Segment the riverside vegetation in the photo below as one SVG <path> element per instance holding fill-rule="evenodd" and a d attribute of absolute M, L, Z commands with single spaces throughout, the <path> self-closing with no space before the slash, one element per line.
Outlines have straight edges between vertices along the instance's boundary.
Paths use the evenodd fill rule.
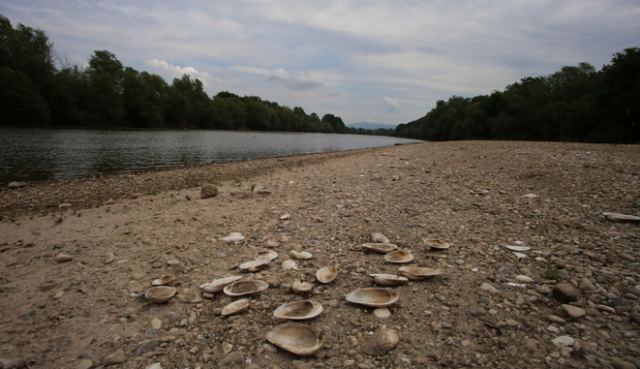
<path fill-rule="evenodd" d="M 19 24 L 14 28 L 8 18 L 0 15 L 0 125 L 44 127 L 108 128 L 189 128 L 235 130 L 283 131 L 375 134 L 392 133 L 392 130 L 375 130 L 356 129 L 345 126 L 341 118 L 332 114 L 324 114 L 321 119 L 316 113 L 307 114 L 301 107 L 291 108 L 253 96 L 242 97 L 226 91 L 220 92 L 212 98 L 207 95 L 200 80 L 187 75 L 174 79 L 170 85 L 159 75 L 138 71 L 133 68 L 123 66 L 113 53 L 105 50 L 95 50 L 85 69 L 68 64 L 56 69 L 53 47 L 44 31 Z"/>

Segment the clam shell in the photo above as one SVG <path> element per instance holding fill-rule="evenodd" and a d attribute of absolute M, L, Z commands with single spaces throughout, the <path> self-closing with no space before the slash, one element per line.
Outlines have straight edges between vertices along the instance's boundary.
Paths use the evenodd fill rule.
<path fill-rule="evenodd" d="M 301 323 L 285 323 L 275 327 L 266 334 L 266 339 L 271 343 L 291 353 L 302 356 L 311 355 L 316 352 L 322 347 L 323 339 L 319 333 L 309 326 Z"/>
<path fill-rule="evenodd" d="M 425 245 L 429 246 L 431 249 L 438 250 L 444 250 L 449 248 L 450 247 L 450 243 L 446 241 L 438 239 L 424 239 L 423 241 Z"/>
<path fill-rule="evenodd" d="M 363 345 L 363 351 L 368 354 L 375 355 L 379 355 L 384 354 L 390 351 L 398 344 L 399 340 L 399 333 L 394 329 L 383 327 L 376 329 L 373 335 L 366 340 Z"/>
<path fill-rule="evenodd" d="M 313 256 L 310 252 L 304 251 L 291 250 L 289 254 L 292 257 L 295 259 L 300 260 L 307 260 L 312 258 Z"/>
<path fill-rule="evenodd" d="M 268 289 L 269 284 L 261 280 L 240 280 L 224 287 L 223 291 L 226 295 L 231 296 L 241 296 L 253 294 L 261 292 Z"/>
<path fill-rule="evenodd" d="M 366 243 L 361 246 L 366 250 L 378 253 L 385 254 L 394 250 L 398 249 L 398 246 L 394 244 L 388 243 Z"/>
<path fill-rule="evenodd" d="M 381 286 L 396 286 L 406 284 L 409 280 L 405 277 L 400 276 L 393 274 L 389 274 L 380 273 L 376 274 L 368 274 L 373 278 L 375 283 Z"/>
<path fill-rule="evenodd" d="M 442 270 L 437 268 L 433 268 L 413 266 L 405 266 L 399 268 L 399 272 L 406 277 L 411 280 L 421 280 L 426 279 L 437 276 L 443 274 Z"/>
<path fill-rule="evenodd" d="M 313 288 L 313 284 L 306 282 L 298 280 L 294 281 L 291 287 L 292 291 L 298 293 L 305 293 L 310 292 Z"/>
<path fill-rule="evenodd" d="M 363 288 L 352 291 L 346 295 L 346 300 L 352 303 L 372 307 L 386 307 L 391 305 L 398 301 L 399 297 L 399 293 L 393 289 L 385 288 Z"/>
<path fill-rule="evenodd" d="M 176 280 L 176 276 L 172 274 L 166 274 L 168 275 L 164 275 L 159 278 L 152 281 L 152 285 L 155 286 L 160 286 L 172 284 Z"/>
<path fill-rule="evenodd" d="M 211 293 L 215 293 L 223 290 L 224 287 L 243 278 L 242 276 L 230 276 L 222 278 L 216 279 L 211 282 L 203 284 L 199 286 L 204 292 Z"/>
<path fill-rule="evenodd" d="M 240 264 L 238 267 L 240 270 L 245 271 L 255 272 L 267 266 L 270 262 L 270 260 L 266 259 L 256 259 Z"/>
<path fill-rule="evenodd" d="M 224 306 L 221 312 L 221 315 L 225 316 L 235 314 L 243 311 L 248 309 L 250 304 L 250 303 L 249 299 L 240 299 L 236 301 L 235 301 Z"/>
<path fill-rule="evenodd" d="M 255 260 L 260 260 L 264 259 L 269 261 L 269 262 L 274 260 L 278 257 L 278 253 L 272 250 L 262 250 L 256 254 Z"/>
<path fill-rule="evenodd" d="M 519 252 L 523 252 L 531 250 L 531 247 L 527 246 L 517 245 L 507 245 L 504 247 L 511 251 Z"/>
<path fill-rule="evenodd" d="M 303 300 L 301 301 L 297 301 L 286 303 L 278 307 L 273 313 L 274 317 L 281 319 L 298 320 L 304 320 L 313 318 L 319 315 L 324 310 L 321 304 L 312 300 Z"/>
<path fill-rule="evenodd" d="M 410 250 L 395 250 L 385 254 L 384 259 L 387 262 L 397 264 L 410 263 L 414 258 Z"/>
<path fill-rule="evenodd" d="M 607 212 L 603 212 L 602 215 L 609 220 L 615 222 L 640 223 L 640 216 L 636 216 L 634 215 L 617 213 Z"/>
<path fill-rule="evenodd" d="M 284 261 L 283 260 L 282 266 L 281 266 L 283 270 L 297 270 L 298 268 L 297 264 L 294 260 L 288 259 Z"/>
<path fill-rule="evenodd" d="M 175 287 L 163 286 L 157 286 L 148 289 L 145 293 L 145 297 L 149 302 L 156 303 L 165 303 L 168 301 L 176 294 L 177 290 Z"/>
<path fill-rule="evenodd" d="M 321 283 L 326 284 L 332 282 L 337 276 L 337 268 L 334 266 L 326 266 L 317 270 L 316 275 L 316 279 Z"/>

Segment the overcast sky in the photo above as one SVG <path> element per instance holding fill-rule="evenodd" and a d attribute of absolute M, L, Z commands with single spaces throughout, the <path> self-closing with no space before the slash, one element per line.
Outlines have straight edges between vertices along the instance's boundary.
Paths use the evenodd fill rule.
<path fill-rule="evenodd" d="M 94 49 L 106 49 L 114 52 L 125 65 L 159 74 L 168 80 L 186 73 L 201 79 L 210 95 L 225 89 L 241 95 L 255 95 L 290 106 L 302 106 L 307 112 L 334 113 L 349 123 L 363 121 L 389 123 L 407 122 L 423 115 L 434 106 L 436 101 L 454 95 L 471 96 L 501 89 L 524 76 L 549 74 L 562 66 L 587 61 L 599 68 L 610 61 L 612 54 L 627 47 L 640 46 L 640 1 L 636 0 L 497 0 L 329 1 L 170 1 L 164 0 L 128 1 L 0 0 L 0 12 L 14 23 L 18 22 L 47 31 L 59 59 L 83 66 Z"/>

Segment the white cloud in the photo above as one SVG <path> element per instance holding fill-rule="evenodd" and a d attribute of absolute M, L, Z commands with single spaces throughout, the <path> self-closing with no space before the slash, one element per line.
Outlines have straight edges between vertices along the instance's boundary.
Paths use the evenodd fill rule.
<path fill-rule="evenodd" d="M 145 60 L 145 65 L 152 67 L 158 73 L 170 81 L 174 78 L 179 78 L 185 74 L 202 81 L 205 86 L 209 87 L 214 82 L 220 82 L 221 78 L 214 78 L 208 73 L 196 70 L 194 67 L 188 66 L 182 67 L 160 59 L 154 58 L 155 59 Z"/>

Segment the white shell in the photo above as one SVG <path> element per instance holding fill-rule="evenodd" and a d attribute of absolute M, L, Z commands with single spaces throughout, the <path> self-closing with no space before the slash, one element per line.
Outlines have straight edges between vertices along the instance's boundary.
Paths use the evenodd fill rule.
<path fill-rule="evenodd" d="M 397 264 L 410 263 L 414 258 L 410 250 L 395 250 L 385 254 L 384 259 L 387 262 Z"/>
<path fill-rule="evenodd" d="M 337 276 L 337 268 L 334 266 L 326 266 L 317 270 L 316 275 L 316 279 L 321 283 L 326 284 L 332 282 Z"/>
<path fill-rule="evenodd" d="M 294 281 L 291 287 L 292 291 L 298 293 L 306 293 L 312 290 L 314 285 L 308 282 L 306 282 L 298 280 Z"/>
<path fill-rule="evenodd" d="M 362 244 L 362 247 L 368 251 L 384 254 L 395 250 L 398 249 L 398 246 L 394 244 L 388 243 L 364 243 L 366 244 Z"/>
<path fill-rule="evenodd" d="M 390 242 L 388 238 L 383 234 L 379 232 L 374 232 L 370 234 L 371 240 L 371 242 L 376 243 L 388 243 Z"/>
<path fill-rule="evenodd" d="M 319 315 L 323 310 L 322 305 L 312 300 L 304 300 L 300 301 L 297 301 L 286 303 L 278 307 L 273 313 L 274 317 L 281 319 L 298 320 L 304 320 L 313 318 Z"/>
<path fill-rule="evenodd" d="M 265 281 L 259 280 L 240 280 L 224 287 L 223 291 L 226 295 L 231 296 L 241 296 L 253 294 L 261 292 L 268 289 L 269 285 Z"/>
<path fill-rule="evenodd" d="M 450 247 L 450 243 L 446 241 L 438 239 L 424 239 L 423 241 L 425 245 L 429 246 L 431 249 L 440 250 L 444 250 L 449 248 Z"/>
<path fill-rule="evenodd" d="M 159 278 L 152 281 L 152 285 L 155 286 L 160 286 L 172 284 L 176 280 L 176 276 L 172 274 L 166 274 L 168 275 L 164 275 Z"/>
<path fill-rule="evenodd" d="M 270 343 L 294 354 L 302 356 L 311 355 L 316 352 L 322 347 L 323 339 L 319 333 L 309 326 L 301 323 L 285 323 L 275 327 L 266 334 L 266 338 Z"/>
<path fill-rule="evenodd" d="M 512 245 L 508 245 L 504 247 L 507 248 L 509 250 L 518 252 L 522 252 L 531 250 L 531 247 L 525 246 Z"/>
<path fill-rule="evenodd" d="M 405 266 L 399 268 L 399 272 L 406 277 L 411 280 L 421 280 L 426 279 L 437 276 L 443 274 L 442 270 L 437 268 L 433 268 L 414 266 Z"/>
<path fill-rule="evenodd" d="M 393 289 L 385 288 L 362 288 L 352 291 L 346 295 L 346 300 L 352 303 L 372 307 L 386 307 L 391 305 L 398 301 L 399 297 L 399 293 Z"/>
<path fill-rule="evenodd" d="M 257 260 L 253 260 L 246 262 L 245 262 L 239 265 L 238 268 L 243 271 L 255 272 L 267 266 L 270 262 L 268 259 L 255 259 Z"/>
<path fill-rule="evenodd" d="M 406 284 L 409 280 L 405 277 L 400 276 L 393 274 L 377 273 L 375 274 L 368 274 L 373 278 L 375 283 L 381 286 L 396 286 Z"/>
<path fill-rule="evenodd" d="M 256 254 L 255 260 L 259 260 L 263 259 L 269 261 L 269 262 L 274 260 L 278 258 L 278 253 L 272 250 L 262 250 Z"/>
<path fill-rule="evenodd" d="M 623 222 L 636 223 L 640 222 L 640 216 L 631 215 L 618 213 L 606 212 L 605 212 L 601 214 L 606 218 L 611 221 L 618 222 Z"/>
<path fill-rule="evenodd" d="M 239 232 L 231 232 L 230 234 L 220 239 L 222 240 L 222 241 L 230 243 L 231 242 L 236 242 L 244 240 L 246 238 Z"/>
<path fill-rule="evenodd" d="M 223 290 L 224 287 L 243 278 L 241 276 L 229 276 L 213 280 L 212 282 L 206 283 L 199 286 L 204 292 L 211 293 L 215 293 Z"/>
<path fill-rule="evenodd" d="M 292 257 L 299 260 L 307 260 L 312 258 L 313 256 L 310 252 L 304 251 L 291 250 L 289 254 Z"/>
<path fill-rule="evenodd" d="M 235 301 L 224 306 L 221 312 L 221 315 L 225 316 L 235 314 L 243 311 L 248 309 L 250 304 L 250 300 L 248 299 L 240 299 L 236 301 Z"/>
<path fill-rule="evenodd" d="M 384 354 L 391 350 L 398 344 L 399 340 L 399 334 L 396 330 L 391 328 L 381 327 L 376 330 L 373 335 L 366 340 L 363 345 L 363 351 L 368 354 L 375 355 L 379 355 Z"/>
<path fill-rule="evenodd" d="M 294 260 L 288 259 L 282 262 L 282 269 L 285 270 L 297 270 L 298 268 L 297 264 Z"/>
<path fill-rule="evenodd" d="M 161 286 L 156 286 L 158 287 L 153 287 L 149 289 L 145 292 L 145 297 L 149 302 L 156 303 L 165 303 L 168 301 L 176 294 L 177 290 L 175 287 Z"/>

